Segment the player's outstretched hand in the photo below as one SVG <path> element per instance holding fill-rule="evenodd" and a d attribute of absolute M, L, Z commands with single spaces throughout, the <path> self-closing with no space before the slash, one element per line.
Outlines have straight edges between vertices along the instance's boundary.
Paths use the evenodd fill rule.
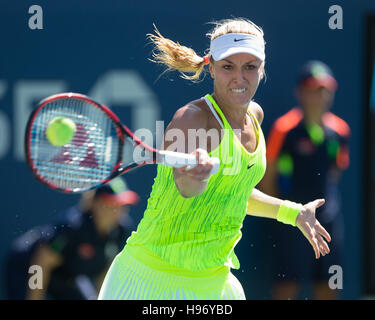
<path fill-rule="evenodd" d="M 330 250 L 326 241 L 330 242 L 331 238 L 329 234 L 315 217 L 316 213 L 316 209 L 324 205 L 325 201 L 324 199 L 318 199 L 304 205 L 304 208 L 300 212 L 297 218 L 296 225 L 311 244 L 315 253 L 315 258 L 318 259 L 320 255 L 324 256 L 330 252 Z"/>

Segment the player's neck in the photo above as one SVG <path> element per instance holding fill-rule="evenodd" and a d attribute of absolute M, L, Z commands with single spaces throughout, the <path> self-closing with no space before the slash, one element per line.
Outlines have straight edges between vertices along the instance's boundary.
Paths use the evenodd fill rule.
<path fill-rule="evenodd" d="M 212 96 L 228 121 L 232 127 L 245 127 L 246 121 L 246 117 L 248 105 L 232 105 L 228 104 L 225 100 L 215 93 L 213 93 Z"/>

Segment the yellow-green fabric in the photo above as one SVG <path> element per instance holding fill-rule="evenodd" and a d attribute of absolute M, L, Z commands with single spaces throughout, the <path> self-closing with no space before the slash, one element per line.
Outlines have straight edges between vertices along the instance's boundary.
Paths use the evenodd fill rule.
<path fill-rule="evenodd" d="M 247 202 L 253 189 L 264 175 L 266 166 L 265 147 L 265 140 L 260 126 L 255 117 L 249 109 L 249 114 L 255 126 L 255 131 L 257 135 L 257 148 L 253 153 L 249 153 L 242 145 L 227 121 L 219 107 L 210 95 L 206 95 L 223 121 L 225 131 L 218 147 L 208 154 L 212 157 L 218 157 L 221 162 L 219 171 L 210 177 L 207 188 L 203 194 L 190 198 L 185 198 L 181 196 L 175 185 L 173 177 L 173 168 L 166 166 L 158 165 L 156 176 L 144 215 L 135 232 L 127 239 L 127 244 L 132 245 L 144 246 L 169 264 L 190 270 L 202 270 L 215 267 L 226 266 L 237 269 L 239 268 L 239 262 L 234 252 L 235 247 L 242 235 L 241 230 L 243 221 L 246 215 Z"/>
<path fill-rule="evenodd" d="M 117 255 L 106 275 L 98 297 L 99 300 L 245 300 L 246 298 L 242 286 L 238 280 L 230 271 L 229 267 L 224 266 L 220 267 L 207 269 L 200 271 L 191 271 L 170 265 L 143 246 L 137 246 L 127 245 L 121 253 Z"/>

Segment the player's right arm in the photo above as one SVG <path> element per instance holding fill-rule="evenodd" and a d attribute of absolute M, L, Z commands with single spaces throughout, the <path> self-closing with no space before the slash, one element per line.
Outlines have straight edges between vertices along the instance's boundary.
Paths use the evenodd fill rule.
<path fill-rule="evenodd" d="M 201 149 L 197 148 L 199 140 L 190 130 L 195 130 L 202 129 L 207 130 L 207 125 L 208 119 L 206 111 L 199 107 L 193 104 L 189 104 L 176 111 L 176 112 L 168 126 L 164 135 L 163 148 L 165 150 L 195 154 L 199 164 L 192 169 L 186 171 L 187 167 L 177 168 L 173 169 L 175 183 L 178 190 L 183 197 L 188 198 L 202 194 L 206 189 L 213 165 L 208 154 L 206 149 Z"/>

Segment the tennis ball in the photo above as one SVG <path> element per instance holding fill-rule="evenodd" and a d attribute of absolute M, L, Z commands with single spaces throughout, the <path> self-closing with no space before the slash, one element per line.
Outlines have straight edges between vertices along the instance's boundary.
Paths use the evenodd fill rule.
<path fill-rule="evenodd" d="M 62 146 L 70 142 L 73 138 L 76 131 L 76 127 L 75 123 L 71 119 L 64 117 L 56 117 L 50 121 L 47 127 L 46 134 L 48 140 L 52 145 L 57 146 Z"/>

